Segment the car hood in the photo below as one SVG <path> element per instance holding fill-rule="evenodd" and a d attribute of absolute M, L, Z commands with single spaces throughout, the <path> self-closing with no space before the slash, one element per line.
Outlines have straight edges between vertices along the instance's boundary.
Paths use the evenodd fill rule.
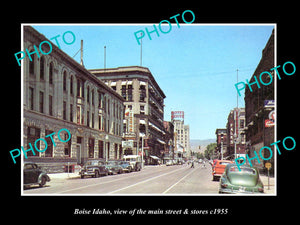
<path fill-rule="evenodd" d="M 233 173 L 228 175 L 228 178 L 231 184 L 235 185 L 240 186 L 252 187 L 257 185 L 258 179 L 256 175 L 247 174 Z"/>

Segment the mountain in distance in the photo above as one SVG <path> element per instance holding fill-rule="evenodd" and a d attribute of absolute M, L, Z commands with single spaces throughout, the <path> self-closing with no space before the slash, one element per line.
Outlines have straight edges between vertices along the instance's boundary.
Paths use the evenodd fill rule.
<path fill-rule="evenodd" d="M 206 148 L 206 146 L 210 144 L 211 143 L 216 143 L 216 139 L 206 139 L 202 140 L 198 139 L 191 139 L 190 142 L 190 150 L 194 152 L 204 152 Z M 200 145 L 200 150 L 199 148 Z"/>

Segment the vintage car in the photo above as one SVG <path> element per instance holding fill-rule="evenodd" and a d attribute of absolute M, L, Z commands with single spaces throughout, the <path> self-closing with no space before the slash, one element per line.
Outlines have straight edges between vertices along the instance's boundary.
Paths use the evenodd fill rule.
<path fill-rule="evenodd" d="M 41 169 L 37 164 L 33 163 L 25 163 L 23 167 L 23 172 L 24 176 L 23 177 L 23 183 L 24 187 L 27 187 L 31 185 L 35 185 L 37 184 L 41 187 L 45 185 L 46 183 L 50 181 L 50 179 L 46 172 Z"/>
<path fill-rule="evenodd" d="M 111 160 L 106 162 L 106 167 L 108 171 L 109 174 L 111 175 L 115 174 L 119 174 L 123 173 L 123 169 L 122 166 L 120 166 L 119 162 L 114 160 Z"/>
<path fill-rule="evenodd" d="M 220 176 L 221 177 L 225 170 L 226 165 L 229 164 L 233 164 L 233 161 L 227 160 L 216 160 L 214 163 L 212 170 L 213 181 L 219 180 Z"/>
<path fill-rule="evenodd" d="M 236 164 L 228 164 L 225 169 L 225 171 L 220 180 L 219 193 L 238 194 L 249 194 L 258 193 L 260 194 L 264 192 L 264 188 L 263 184 L 260 179 L 258 170 L 255 168 L 251 167 L 248 165 L 244 165 L 240 166 L 240 171 L 238 168 Z"/>
<path fill-rule="evenodd" d="M 140 171 L 142 169 L 142 165 L 141 156 L 137 155 L 125 155 L 123 158 L 125 159 L 123 160 L 129 162 L 131 166 L 133 171 Z"/>
<path fill-rule="evenodd" d="M 108 175 L 109 173 L 108 169 L 107 169 L 104 161 L 102 160 L 88 160 L 83 167 L 79 173 L 82 179 L 86 177 L 87 176 L 91 176 L 97 178 L 101 175 Z"/>
<path fill-rule="evenodd" d="M 122 167 L 124 172 L 128 172 L 128 173 L 132 172 L 132 168 L 129 162 L 123 161 L 118 161 L 118 164 Z"/>

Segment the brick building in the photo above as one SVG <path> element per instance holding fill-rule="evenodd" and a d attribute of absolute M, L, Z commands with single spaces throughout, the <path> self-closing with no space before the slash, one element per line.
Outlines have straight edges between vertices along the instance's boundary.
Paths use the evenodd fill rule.
<path fill-rule="evenodd" d="M 224 128 L 220 129 L 216 129 L 215 135 L 216 133 L 216 139 L 217 145 L 216 149 L 214 153 L 214 158 L 217 159 L 225 159 L 225 154 L 227 151 L 227 129 L 223 129 Z"/>
<path fill-rule="evenodd" d="M 166 96 L 157 83 L 149 69 L 145 67 L 135 66 L 124 67 L 88 70 L 109 87 L 121 95 L 124 101 L 125 115 L 123 126 L 125 140 L 132 140 L 134 144 L 133 148 L 124 149 L 126 154 L 141 154 L 142 136 L 144 140 L 144 151 L 146 164 L 154 164 L 163 157 L 167 143 L 164 140 L 165 131 L 163 122 L 164 118 L 164 99 Z"/>
<path fill-rule="evenodd" d="M 245 92 L 245 101 L 246 123 L 245 132 L 246 130 L 247 152 L 250 158 L 255 157 L 254 152 L 255 150 L 259 156 L 259 150 L 264 146 L 268 146 L 275 141 L 274 138 L 274 126 L 270 126 L 265 123 L 269 116 L 272 111 L 275 110 L 275 105 L 272 106 L 268 105 L 268 106 L 264 103 L 270 102 L 274 102 L 274 87 L 275 79 L 278 77 L 274 75 L 274 71 L 272 71 L 273 82 L 266 86 L 261 84 L 259 89 L 256 84 L 251 85 L 252 93 L 247 85 Z M 275 67 L 274 62 L 274 29 L 265 47 L 262 52 L 262 57 L 256 69 L 249 82 L 249 83 L 253 83 L 255 80 L 254 76 L 258 78 L 261 73 L 265 71 L 270 71 L 270 69 Z M 260 158 L 260 163 L 258 163 L 257 159 L 252 160 L 251 163 L 260 168 L 263 168 L 265 162 Z M 270 76 L 262 76 L 263 83 L 268 83 L 270 80 Z M 262 153 L 266 159 L 268 157 L 269 151 L 263 151 Z M 274 163 L 274 156 L 268 162 Z M 273 152 L 277 152 L 272 145 Z"/>
<path fill-rule="evenodd" d="M 245 108 L 233 108 L 235 109 L 231 110 L 228 116 L 226 130 L 227 128 L 227 151 L 225 155 L 226 159 L 234 160 L 234 158 L 241 157 L 246 157 L 245 153 L 246 143 L 245 130 L 244 132 L 245 124 Z M 236 157 L 235 155 L 236 152 Z"/>
<path fill-rule="evenodd" d="M 40 138 L 46 139 L 48 146 L 45 152 L 37 152 L 34 156 L 31 150 L 27 152 L 28 157 L 27 161 L 38 162 L 50 172 L 63 172 L 62 168 L 69 163 L 70 165 L 81 164 L 87 160 L 92 158 L 111 159 L 120 159 L 124 153 L 122 150 L 123 116 L 124 108 L 122 96 L 115 92 L 73 59 L 61 50 L 43 35 L 38 32 L 30 26 L 24 26 L 24 49 L 28 49 L 32 53 L 34 50 L 34 45 L 38 47 L 41 42 L 46 41 L 52 43 L 52 52 L 46 56 L 40 53 L 31 55 L 32 61 L 27 56 L 23 60 L 22 72 L 23 76 L 23 143 L 24 149 L 29 149 L 28 143 L 33 143 Z M 56 146 L 53 145 L 50 137 L 44 137 L 63 128 L 68 129 L 71 133 L 71 139 L 65 143 L 60 142 L 56 135 L 54 139 Z M 44 142 L 39 142 L 39 149 L 44 149 Z"/>

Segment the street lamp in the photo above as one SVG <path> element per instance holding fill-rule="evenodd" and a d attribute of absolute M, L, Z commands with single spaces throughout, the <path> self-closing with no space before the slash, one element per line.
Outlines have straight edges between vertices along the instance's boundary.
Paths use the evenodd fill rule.
<path fill-rule="evenodd" d="M 140 136 L 142 137 L 142 151 L 141 155 L 142 165 L 142 169 L 144 166 L 144 162 L 143 158 L 144 152 L 144 140 L 145 134 L 141 133 L 140 132 Z"/>

